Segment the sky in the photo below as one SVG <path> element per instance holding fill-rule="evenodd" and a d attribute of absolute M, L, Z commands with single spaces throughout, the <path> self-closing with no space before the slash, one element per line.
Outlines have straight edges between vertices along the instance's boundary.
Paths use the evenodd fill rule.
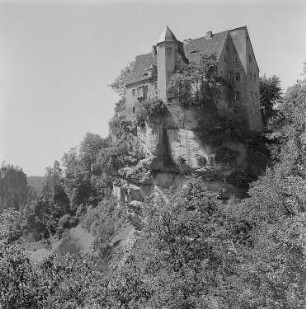
<path fill-rule="evenodd" d="M 305 0 L 171 0 L 125 0 L 31 0 L 0 0 L 0 160 L 22 167 L 27 175 L 44 175 L 46 167 L 52 165 L 55 160 L 59 160 L 72 147 L 78 146 L 88 131 L 106 137 L 108 133 L 108 122 L 113 114 L 113 109 L 118 97 L 109 86 L 124 67 L 138 54 L 149 52 L 167 24 L 179 40 L 204 36 L 207 31 L 217 32 L 246 25 L 260 69 L 260 75 L 279 75 L 284 89 L 295 83 L 301 73 L 305 56 Z"/>

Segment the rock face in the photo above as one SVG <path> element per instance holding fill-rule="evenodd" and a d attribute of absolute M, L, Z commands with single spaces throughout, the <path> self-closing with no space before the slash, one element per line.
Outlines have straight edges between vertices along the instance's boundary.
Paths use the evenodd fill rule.
<path fill-rule="evenodd" d="M 121 179 L 120 184 L 114 184 L 113 193 L 119 205 L 125 205 L 133 226 L 137 230 L 141 228 L 143 218 L 142 214 L 143 206 L 148 198 L 155 203 L 163 204 L 167 202 L 167 192 L 173 193 L 181 188 L 191 174 L 201 176 L 208 189 L 221 194 L 225 199 L 232 195 L 243 196 L 247 190 L 246 186 L 250 172 L 255 177 L 259 175 L 260 169 L 265 166 L 266 160 L 262 154 L 255 153 L 248 143 L 237 139 L 234 135 L 222 130 L 216 132 L 224 132 L 224 136 L 210 136 L 210 125 L 218 128 L 219 124 L 214 111 L 196 106 L 185 108 L 176 102 L 167 104 L 164 114 L 156 116 L 148 116 L 144 122 L 137 128 L 137 135 L 146 157 L 133 167 L 126 167 L 120 170 L 119 175 Z M 225 136 L 232 136 L 232 138 L 225 138 Z"/>
<path fill-rule="evenodd" d="M 162 157 L 167 151 L 167 149 L 165 149 L 164 140 L 164 124 L 162 120 L 163 119 L 155 119 L 155 121 L 153 122 L 147 122 L 141 127 L 139 127 L 138 132 L 138 136 L 142 143 L 143 143 L 145 151 L 150 154 L 157 157 Z"/>
<path fill-rule="evenodd" d="M 176 172 L 182 174 L 189 172 L 194 172 L 208 170 L 218 169 L 218 175 L 222 169 L 224 175 L 228 175 L 238 169 L 243 169 L 247 167 L 247 160 L 248 156 L 246 147 L 240 142 L 232 140 L 222 140 L 222 142 L 214 143 L 211 136 L 203 137 L 201 130 L 204 124 L 215 123 L 214 115 L 212 111 L 208 109 L 195 107 L 185 108 L 176 103 L 167 105 L 167 111 L 162 117 L 147 119 L 146 123 L 138 130 L 138 136 L 141 141 L 146 152 L 147 156 L 151 158 L 151 169 L 158 172 L 163 172 L 171 167 L 175 167 Z"/>
<path fill-rule="evenodd" d="M 204 166 L 208 163 L 211 152 L 208 146 L 204 146 L 199 139 L 192 130 L 182 129 L 168 129 L 166 130 L 169 147 L 170 156 L 174 163 L 178 166 L 184 164 L 189 167 L 193 169 L 197 169 Z"/>

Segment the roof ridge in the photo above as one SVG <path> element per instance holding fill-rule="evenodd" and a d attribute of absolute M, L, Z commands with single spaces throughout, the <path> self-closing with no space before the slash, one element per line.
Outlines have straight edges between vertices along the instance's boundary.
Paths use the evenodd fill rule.
<path fill-rule="evenodd" d="M 152 55 L 153 58 L 154 56 L 153 57 L 152 52 L 148 52 L 146 53 L 140 54 L 135 56 L 135 58 L 142 56 L 145 56 Z"/>
<path fill-rule="evenodd" d="M 227 31 L 232 31 L 241 29 L 245 28 L 243 29 L 247 29 L 247 26 L 242 26 L 240 27 L 234 28 Z"/>
<path fill-rule="evenodd" d="M 232 30 L 223 30 L 225 31 L 217 32 L 218 33 L 213 33 L 213 37 L 215 35 L 224 34 L 222 33 L 227 33 Z M 207 38 L 205 37 L 207 36 L 203 36 L 201 37 L 193 39 L 190 39 L 190 41 L 195 41 L 203 39 Z"/>

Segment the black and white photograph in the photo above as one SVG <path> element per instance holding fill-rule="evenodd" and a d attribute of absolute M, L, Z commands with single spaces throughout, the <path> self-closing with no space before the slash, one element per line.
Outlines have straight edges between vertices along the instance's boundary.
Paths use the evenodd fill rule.
<path fill-rule="evenodd" d="M 306 0 L 0 0 L 0 309 L 306 309 Z"/>

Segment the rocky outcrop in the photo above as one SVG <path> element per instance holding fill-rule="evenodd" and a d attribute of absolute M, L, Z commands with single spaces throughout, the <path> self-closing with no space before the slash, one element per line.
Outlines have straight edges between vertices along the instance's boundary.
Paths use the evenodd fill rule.
<path fill-rule="evenodd" d="M 163 119 L 154 119 L 154 121 L 150 122 L 145 122 L 143 125 L 139 127 L 137 132 L 139 138 L 142 143 L 146 153 L 152 155 L 156 157 L 162 157 L 166 152 L 167 154 L 167 149 L 165 148 L 164 139 L 164 126 Z"/>
<path fill-rule="evenodd" d="M 232 195 L 243 196 L 247 189 L 246 185 L 250 173 L 256 177 L 266 162 L 264 156 L 259 153 L 255 153 L 247 144 L 240 141 L 227 131 L 223 136 L 212 136 L 208 133 L 211 125 L 218 128 L 219 125 L 215 117 L 217 113 L 204 108 L 194 107 L 184 108 L 175 102 L 168 104 L 163 115 L 149 117 L 138 126 L 137 135 L 146 157 L 139 161 L 136 166 L 122 168 L 118 175 L 121 179 L 118 184 L 114 184 L 113 193 L 117 200 L 119 205 L 125 205 L 132 223 L 136 230 L 141 228 L 143 206 L 149 198 L 154 203 L 162 204 L 167 202 L 167 194 L 178 191 L 187 181 L 191 174 L 201 176 L 208 189 L 220 193 L 222 197 L 227 198 Z M 260 157 L 260 168 L 255 164 Z M 225 136 L 231 136 L 234 138 L 226 138 Z"/>
<path fill-rule="evenodd" d="M 211 152 L 208 146 L 203 145 L 199 139 L 194 132 L 195 131 L 184 129 L 167 129 L 167 140 L 168 138 L 170 156 L 174 163 L 178 166 L 184 166 L 188 167 L 192 169 L 197 169 L 204 166 L 208 163 Z"/>

